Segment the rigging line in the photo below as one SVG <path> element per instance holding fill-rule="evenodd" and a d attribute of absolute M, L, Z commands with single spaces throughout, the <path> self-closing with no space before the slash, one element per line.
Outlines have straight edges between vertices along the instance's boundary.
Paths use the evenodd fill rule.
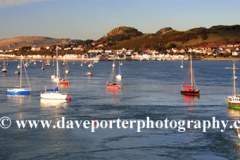
<path fill-rule="evenodd" d="M 24 67 L 25 72 L 27 80 L 27 81 L 29 88 L 31 88 L 30 85 L 27 73 L 25 65 L 23 65 Z M 21 72 L 20 74 L 22 74 Z"/>
<path fill-rule="evenodd" d="M 17 83 L 18 75 L 16 75 L 14 86 L 18 86 L 16 85 Z M 21 73 L 20 72 L 20 74 L 21 74 Z"/>
<path fill-rule="evenodd" d="M 181 85 L 183 85 L 187 78 L 189 79 L 189 71 L 191 70 L 188 70 L 188 72 L 184 80 Z M 188 81 L 189 83 L 189 80 Z"/>

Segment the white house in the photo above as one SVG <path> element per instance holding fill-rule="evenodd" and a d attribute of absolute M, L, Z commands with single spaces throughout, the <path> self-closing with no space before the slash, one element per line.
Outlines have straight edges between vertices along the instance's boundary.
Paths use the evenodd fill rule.
<path fill-rule="evenodd" d="M 232 54 L 232 56 L 238 56 L 239 54 L 239 52 L 235 51 L 233 51 Z"/>

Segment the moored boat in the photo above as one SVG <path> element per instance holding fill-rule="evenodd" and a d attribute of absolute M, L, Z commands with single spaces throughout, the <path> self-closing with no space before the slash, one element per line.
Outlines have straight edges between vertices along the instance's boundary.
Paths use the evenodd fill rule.
<path fill-rule="evenodd" d="M 2 68 L 2 73 L 7 73 L 7 68 L 6 70 L 5 65 L 3 69 Z"/>
<path fill-rule="evenodd" d="M 67 79 L 67 71 L 66 73 L 67 69 L 66 70 L 67 66 L 66 64 L 65 66 L 65 78 L 60 81 L 60 84 L 63 85 L 69 85 L 69 81 Z"/>
<path fill-rule="evenodd" d="M 23 74 L 22 69 L 22 58 L 21 60 L 20 75 L 20 85 L 18 86 L 13 87 L 15 88 L 9 88 L 7 89 L 7 93 L 14 94 L 29 94 L 31 91 L 30 85 L 29 83 L 27 73 L 25 68 L 25 72 L 28 84 L 28 87 L 22 87 L 22 72 Z"/>
<path fill-rule="evenodd" d="M 235 63 L 233 63 L 233 67 L 232 68 L 230 67 L 226 67 L 226 69 L 233 69 L 233 94 L 232 96 L 228 96 L 228 101 L 227 99 L 228 105 L 228 107 L 232 108 L 236 108 L 240 109 L 240 95 L 237 95 L 236 92 L 236 85 L 235 81 L 237 78 L 235 75 L 235 69 L 240 69 L 240 68 L 236 68 L 235 65 Z"/>
<path fill-rule="evenodd" d="M 45 92 L 43 93 L 40 92 L 40 97 L 44 99 L 55 100 L 66 100 L 68 95 L 66 94 L 68 93 L 62 94 L 64 93 L 59 93 L 58 90 L 58 84 L 57 82 L 57 87 L 54 89 L 46 89 L 46 85 L 45 88 Z M 57 75 L 55 79 L 53 80 L 57 80 L 58 83 L 60 79 L 59 77 L 59 73 L 58 58 L 58 47 L 56 47 L 56 63 Z"/>
<path fill-rule="evenodd" d="M 199 96 L 200 94 L 200 90 L 196 89 L 197 88 L 194 77 L 192 63 L 192 56 L 190 56 L 190 64 L 188 73 L 182 85 L 181 85 L 182 87 L 181 94 L 185 95 L 194 96 Z"/>
<path fill-rule="evenodd" d="M 116 84 L 116 80 L 115 69 L 115 65 L 113 60 L 112 71 L 110 75 L 109 79 L 106 84 L 106 89 L 111 90 L 118 91 L 116 90 L 122 89 L 122 85 L 120 84 Z"/>
<path fill-rule="evenodd" d="M 3 66 L 2 73 L 7 73 L 6 64 L 5 66 L 5 62 L 4 60 Z"/>
<path fill-rule="evenodd" d="M 16 76 L 17 75 L 20 75 L 20 71 L 15 71 Z"/>
<path fill-rule="evenodd" d="M 116 75 L 116 79 L 120 81 L 122 78 L 121 67 L 120 66 L 121 64 L 119 60 L 119 73 L 120 74 Z"/>
<path fill-rule="evenodd" d="M 85 75 L 88 76 L 92 76 L 92 72 L 91 71 L 87 71 Z"/>

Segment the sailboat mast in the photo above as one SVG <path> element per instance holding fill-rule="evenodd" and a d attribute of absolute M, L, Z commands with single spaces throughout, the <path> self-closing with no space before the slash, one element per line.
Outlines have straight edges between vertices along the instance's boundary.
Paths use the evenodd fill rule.
<path fill-rule="evenodd" d="M 190 62 L 191 76 L 191 86 L 193 86 L 193 75 L 192 62 L 192 56 L 190 54 Z"/>
<path fill-rule="evenodd" d="M 58 69 L 58 47 L 56 47 L 56 66 L 57 78 L 59 78 Z"/>
<path fill-rule="evenodd" d="M 235 63 L 233 63 L 233 92 L 234 96 L 236 96 L 236 92 L 235 81 L 236 77 L 235 76 Z"/>
<path fill-rule="evenodd" d="M 114 67 L 115 65 L 113 60 L 113 66 L 112 71 L 113 69 L 112 73 L 113 71 L 113 83 L 114 81 Z"/>
<path fill-rule="evenodd" d="M 57 79 L 60 78 L 59 75 L 59 74 L 58 71 L 59 73 L 58 69 L 59 71 L 58 66 L 58 46 L 56 46 L 56 60 L 57 74 Z M 58 87 L 59 80 L 57 80 L 57 89 Z"/>
<path fill-rule="evenodd" d="M 20 64 L 21 62 L 20 73 L 20 89 L 22 85 L 22 59 L 21 57 Z"/>
<path fill-rule="evenodd" d="M 66 64 L 65 66 L 65 81 L 66 79 Z"/>
<path fill-rule="evenodd" d="M 240 69 L 240 68 L 236 68 L 235 65 L 235 63 L 233 63 L 233 67 L 232 68 L 230 67 L 225 67 L 225 69 L 233 69 L 233 96 L 236 97 L 236 84 L 235 79 L 237 79 L 237 77 L 235 75 L 236 72 L 235 71 L 236 69 Z"/>

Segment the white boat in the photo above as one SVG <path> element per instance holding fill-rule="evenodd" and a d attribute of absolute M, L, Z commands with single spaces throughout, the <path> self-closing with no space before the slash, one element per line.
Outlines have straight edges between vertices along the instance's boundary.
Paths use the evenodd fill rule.
<path fill-rule="evenodd" d="M 24 68 L 28 84 L 28 87 L 26 88 L 22 87 L 22 72 L 23 74 L 22 69 L 22 59 L 21 59 L 20 74 L 20 85 L 18 86 L 13 87 L 15 88 L 9 88 L 7 89 L 7 93 L 14 94 L 29 94 L 31 91 L 30 85 L 28 79 L 26 68 Z"/>
<path fill-rule="evenodd" d="M 44 70 L 43 62 L 42 60 L 42 65 L 41 70 Z"/>
<path fill-rule="evenodd" d="M 2 73 L 7 73 L 7 68 L 6 70 L 5 65 L 3 69 L 2 68 Z"/>
<path fill-rule="evenodd" d="M 180 67 L 180 68 L 184 68 L 183 64 L 183 60 L 182 58 L 182 63 Z"/>
<path fill-rule="evenodd" d="M 121 64 L 119 60 L 119 73 L 120 74 L 116 75 L 116 80 L 121 80 L 122 79 L 121 66 L 120 68 Z"/>
<path fill-rule="evenodd" d="M 26 66 L 24 67 L 28 67 L 29 65 L 29 63 L 27 61 L 24 65 Z"/>
<path fill-rule="evenodd" d="M 58 87 L 52 90 L 45 90 L 45 93 L 40 93 L 40 97 L 44 99 L 59 100 L 66 100 L 67 98 L 67 94 L 64 94 L 58 93 Z"/>
<path fill-rule="evenodd" d="M 90 64 L 87 66 L 91 68 L 92 66 L 93 68 L 93 62 L 94 61 L 90 60 Z M 90 55 L 90 59 L 92 56 L 93 55 Z"/>
<path fill-rule="evenodd" d="M 50 61 L 47 61 L 46 66 L 50 66 Z"/>
<path fill-rule="evenodd" d="M 67 93 L 65 94 L 59 93 L 58 90 L 58 84 L 57 82 L 57 87 L 54 89 L 46 89 L 46 85 L 45 87 L 45 91 L 44 93 L 40 93 L 40 97 L 44 99 L 59 100 L 63 100 L 65 99 L 66 101 L 67 97 Z M 57 75 L 55 79 L 54 80 L 56 79 L 60 81 L 59 74 L 58 58 L 58 47 L 56 47 L 56 63 Z"/>
<path fill-rule="evenodd" d="M 68 66 L 68 62 L 66 62 L 65 65 L 65 73 L 68 74 L 69 72 Z"/>
<path fill-rule="evenodd" d="M 240 69 L 240 68 L 236 68 L 235 65 L 235 63 L 233 63 L 233 67 L 232 68 L 230 67 L 226 67 L 226 69 L 233 69 L 233 94 L 232 96 L 228 96 L 228 101 L 227 99 L 228 104 L 228 107 L 233 108 L 239 109 L 240 107 L 240 96 L 236 94 L 236 84 L 235 80 L 237 79 L 237 76 L 235 76 L 235 69 Z"/>
<path fill-rule="evenodd" d="M 92 76 L 92 72 L 91 71 L 87 71 L 85 75 L 88 76 Z"/>
<path fill-rule="evenodd" d="M 68 74 L 69 72 L 68 68 L 67 70 L 66 68 L 65 73 Z"/>
<path fill-rule="evenodd" d="M 91 63 L 87 66 L 91 68 L 92 67 L 93 67 L 92 61 L 89 62 Z"/>
<path fill-rule="evenodd" d="M 51 74 L 51 79 L 55 79 L 56 76 L 53 74 L 52 76 Z"/>
<path fill-rule="evenodd" d="M 60 82 L 60 78 L 58 77 L 56 77 L 52 79 L 54 80 L 52 81 L 56 82 Z"/>
<path fill-rule="evenodd" d="M 7 73 L 7 70 L 5 66 L 5 62 L 4 60 L 3 66 L 2 73 Z"/>
<path fill-rule="evenodd" d="M 21 67 L 22 66 L 18 65 L 17 68 L 20 69 Z"/>

